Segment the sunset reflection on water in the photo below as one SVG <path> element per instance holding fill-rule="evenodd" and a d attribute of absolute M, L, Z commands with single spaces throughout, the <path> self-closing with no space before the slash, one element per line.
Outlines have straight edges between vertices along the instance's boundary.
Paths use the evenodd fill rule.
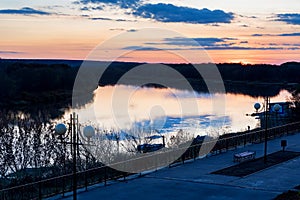
<path fill-rule="evenodd" d="M 230 93 L 224 94 L 215 94 L 199 93 L 169 88 L 152 88 L 119 85 L 113 86 L 98 87 L 95 91 L 94 101 L 83 108 L 66 112 L 67 117 L 69 113 L 74 111 L 79 114 L 80 122 L 84 124 L 93 122 L 93 124 L 103 129 L 126 130 L 130 129 L 138 124 L 140 126 L 150 126 L 154 129 L 162 133 L 173 132 L 183 129 L 190 131 L 195 131 L 194 135 L 206 135 L 211 128 L 216 128 L 219 134 L 247 130 L 248 125 L 252 129 L 258 126 L 258 120 L 253 117 L 245 116 L 254 112 L 253 104 L 257 102 L 264 102 L 262 97 L 257 98 L 242 94 L 234 94 Z M 288 91 L 283 90 L 275 97 L 271 97 L 271 102 L 287 101 L 285 100 L 291 96 Z M 219 100 L 221 101 L 225 100 L 225 108 L 216 108 L 216 104 L 213 103 Z"/>

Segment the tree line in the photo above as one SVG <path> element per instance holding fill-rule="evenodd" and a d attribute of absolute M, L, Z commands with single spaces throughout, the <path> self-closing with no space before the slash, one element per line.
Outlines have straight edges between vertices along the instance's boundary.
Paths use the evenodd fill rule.
<path fill-rule="evenodd" d="M 72 63 L 71 61 L 46 61 L 32 60 L 28 61 L 24 60 L 0 60 L 0 107 L 11 108 L 33 109 L 33 107 L 37 105 L 41 107 L 52 104 L 57 104 L 62 107 L 67 106 L 71 104 L 72 92 L 74 82 L 81 63 L 80 61 Z M 300 83 L 300 63 L 294 62 L 290 62 L 279 65 L 247 65 L 230 63 L 216 64 L 219 70 L 225 86 L 226 92 L 236 93 L 240 93 L 253 96 L 275 96 L 283 89 L 294 90 L 296 84 Z M 122 76 L 135 67 L 143 63 L 112 62 L 105 71 L 102 77 L 98 77 L 100 86 L 116 84 Z M 186 78 L 190 83 L 194 90 L 201 92 L 208 92 L 205 80 L 202 77 L 190 64 L 168 64 L 168 66 L 176 70 Z M 146 87 L 165 87 L 150 82 Z M 212 67 L 212 64 L 199 64 L 200 67 L 207 68 Z M 102 67 L 108 63 L 96 62 L 96 67 Z M 151 67 L 151 63 L 150 65 L 146 67 Z"/>

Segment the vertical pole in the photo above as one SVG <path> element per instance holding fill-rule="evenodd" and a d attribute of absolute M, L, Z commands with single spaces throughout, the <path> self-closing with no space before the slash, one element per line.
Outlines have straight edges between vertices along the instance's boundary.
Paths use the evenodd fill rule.
<path fill-rule="evenodd" d="M 78 161 L 76 162 L 78 162 L 77 165 L 81 167 L 82 166 L 81 163 L 80 154 L 79 149 L 80 151 L 79 146 L 79 128 L 78 113 L 76 116 L 76 124 L 75 122 L 76 126 L 76 143 L 77 153 L 77 157 Z"/>
<path fill-rule="evenodd" d="M 77 179 L 76 175 L 77 177 L 76 170 L 76 156 L 77 158 L 76 153 L 77 153 L 76 150 L 76 145 L 77 147 L 76 141 L 77 143 L 76 136 L 76 116 L 74 112 L 73 115 L 73 116 L 71 120 L 72 125 L 73 139 L 72 143 L 73 147 L 73 200 L 77 200 Z"/>
<path fill-rule="evenodd" d="M 42 198 L 42 191 L 41 180 L 40 180 L 38 185 L 39 187 L 39 198 L 37 199 L 41 200 Z"/>
<path fill-rule="evenodd" d="M 70 151 L 71 155 L 73 155 L 73 144 L 72 146 L 73 138 L 73 124 L 72 126 L 73 122 L 73 117 L 71 113 L 70 115 L 70 120 L 69 127 L 70 141 L 71 141 L 70 148 L 71 148 Z"/>
<path fill-rule="evenodd" d="M 265 134 L 264 149 L 264 163 L 268 162 L 267 161 L 267 148 L 268 132 L 268 117 L 269 97 L 265 97 Z"/>
<path fill-rule="evenodd" d="M 107 168 L 108 167 L 104 166 L 105 173 L 104 180 L 104 185 L 107 186 Z"/>
<path fill-rule="evenodd" d="M 89 154 L 87 153 L 89 153 L 87 149 L 86 150 L 86 160 L 85 175 L 85 190 L 87 191 L 88 184 L 87 177 L 88 164 L 89 158 Z M 90 139 L 88 136 L 88 147 L 90 144 Z"/>
<path fill-rule="evenodd" d="M 66 145 L 64 141 L 63 142 L 63 138 L 61 134 L 61 144 L 63 144 L 63 178 L 62 180 L 63 182 L 62 195 L 64 198 L 65 194 L 65 183 L 66 167 L 66 155 L 65 157 L 66 153 Z"/>

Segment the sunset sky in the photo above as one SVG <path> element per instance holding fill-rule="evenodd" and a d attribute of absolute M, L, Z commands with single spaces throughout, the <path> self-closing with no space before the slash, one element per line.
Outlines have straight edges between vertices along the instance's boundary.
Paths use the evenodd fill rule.
<path fill-rule="evenodd" d="M 196 58 L 200 51 L 205 51 L 212 61 L 217 63 L 224 62 L 263 63 L 279 64 L 289 61 L 300 61 L 300 0 L 254 0 L 250 1 L 242 0 L 25 0 L 0 0 L 0 58 L 74 59 L 86 59 L 94 48 L 106 41 L 112 41 L 103 50 L 119 56 L 115 57 L 98 57 L 102 60 L 110 60 L 160 62 L 183 62 L 165 52 L 174 51 L 182 52 L 187 51 Z M 157 28 L 174 32 L 174 35 L 161 34 L 157 32 L 141 31 L 146 28 Z M 125 35 L 114 42 L 113 37 L 121 34 Z M 190 40 L 197 42 L 198 46 L 190 42 Z M 123 50 L 127 50 L 125 56 Z"/>

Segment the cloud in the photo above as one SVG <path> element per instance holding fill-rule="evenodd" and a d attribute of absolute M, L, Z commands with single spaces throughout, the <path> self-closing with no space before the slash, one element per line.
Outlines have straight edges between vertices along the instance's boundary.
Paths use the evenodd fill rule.
<path fill-rule="evenodd" d="M 179 37 L 175 37 L 173 38 L 165 38 L 163 44 L 169 45 L 184 46 L 198 46 L 200 45 L 205 47 L 216 46 L 229 46 L 234 44 L 236 43 L 225 43 L 228 41 L 238 40 L 235 38 L 213 38 L 215 37 L 207 38 L 189 38 Z"/>
<path fill-rule="evenodd" d="M 121 19 L 116 19 L 115 21 L 122 22 L 129 21 L 131 20 Z"/>
<path fill-rule="evenodd" d="M 189 38 L 179 37 L 176 37 L 172 38 L 165 38 L 164 40 L 164 44 L 170 45 L 183 46 L 200 46 L 198 45 L 205 46 L 213 46 L 220 42 L 224 42 L 224 39 L 218 38 Z"/>
<path fill-rule="evenodd" d="M 208 24 L 206 25 L 218 27 L 221 26 L 217 23 L 210 23 L 212 24 Z"/>
<path fill-rule="evenodd" d="M 287 37 L 300 36 L 300 32 L 296 32 L 294 33 L 289 33 L 275 34 L 252 34 L 251 36 L 255 37 L 270 36 L 280 36 Z"/>
<path fill-rule="evenodd" d="M 291 43 L 293 44 L 288 43 L 284 43 L 281 45 L 288 46 L 295 46 L 300 47 L 300 43 Z"/>
<path fill-rule="evenodd" d="M 128 46 L 121 49 L 126 50 L 130 50 L 145 51 L 153 51 L 166 50 L 164 49 L 156 48 L 156 47 L 140 46 Z"/>
<path fill-rule="evenodd" d="M 124 28 L 112 28 L 108 30 L 112 31 L 125 31 L 125 30 Z M 130 29 L 126 30 L 127 32 L 136 32 L 139 30 L 135 29 Z"/>
<path fill-rule="evenodd" d="M 81 11 L 89 11 L 91 9 L 89 8 L 85 6 L 85 7 L 80 8 Z"/>
<path fill-rule="evenodd" d="M 277 47 L 250 47 L 234 46 L 217 46 L 213 47 L 206 47 L 205 50 L 282 50 L 285 48 Z M 289 50 L 295 50 L 293 47 L 293 49 L 289 48 Z"/>
<path fill-rule="evenodd" d="M 92 3 L 96 4 L 103 3 L 101 4 L 115 5 L 122 8 L 132 8 L 138 6 L 138 5 L 141 0 L 80 0 L 79 3 L 86 4 Z"/>
<path fill-rule="evenodd" d="M 253 16 L 240 15 L 239 14 L 240 17 L 252 19 L 256 19 L 258 17 L 251 15 Z"/>
<path fill-rule="evenodd" d="M 23 52 L 11 51 L 0 51 L 0 54 L 23 54 Z"/>
<path fill-rule="evenodd" d="M 220 23 L 229 23 L 234 19 L 233 13 L 227 13 L 221 10 L 215 10 L 211 11 L 211 10 L 205 8 L 200 10 L 195 8 L 185 7 L 180 7 L 170 4 L 158 3 L 160 4 L 146 4 L 138 7 L 132 14 L 143 18 L 153 19 L 157 21 L 164 22 L 180 22 L 197 24 Z"/>
<path fill-rule="evenodd" d="M 210 10 L 205 8 L 203 9 L 199 9 L 188 7 L 174 6 L 176 5 L 170 4 L 161 3 L 155 4 L 148 4 L 150 3 L 143 4 L 144 1 L 140 0 L 80 0 L 73 3 L 86 5 L 91 4 L 95 4 L 115 6 L 119 8 L 126 9 L 126 13 L 134 15 L 134 16 L 149 19 L 153 19 L 160 22 L 179 22 L 197 24 L 213 24 L 218 26 L 217 23 L 230 23 L 234 18 L 233 13 L 227 13 L 221 10 Z M 81 8 L 81 10 L 86 10 L 91 9 L 86 6 Z"/>
<path fill-rule="evenodd" d="M 237 38 L 232 38 L 231 38 L 226 37 L 221 39 L 225 40 L 237 40 Z"/>
<path fill-rule="evenodd" d="M 266 35 L 264 34 L 253 34 L 250 36 L 256 37 L 260 37 Z"/>
<path fill-rule="evenodd" d="M 288 23 L 286 24 L 300 25 L 300 14 L 296 13 L 291 13 L 293 14 L 278 14 L 275 16 L 278 18 L 274 21 L 282 21 Z"/>
<path fill-rule="evenodd" d="M 115 19 L 103 17 L 92 17 L 88 18 L 91 20 L 97 21 L 95 20 L 109 21 L 116 21 L 119 22 L 130 21 L 132 20 L 120 19 Z"/>
<path fill-rule="evenodd" d="M 280 34 L 277 36 L 300 36 L 300 32 L 297 32 L 293 33 L 288 33 Z"/>
<path fill-rule="evenodd" d="M 88 19 L 95 20 L 100 20 L 107 21 L 111 21 L 114 19 L 109 18 L 97 17 L 93 17 Z"/>
<path fill-rule="evenodd" d="M 234 46 L 228 46 L 224 45 L 226 46 L 210 46 L 202 48 L 201 47 L 183 48 L 159 48 L 148 46 L 128 46 L 121 49 L 125 50 L 142 51 L 163 51 L 178 50 L 182 51 L 183 50 L 197 50 L 201 51 L 206 50 L 263 50 L 299 50 L 300 48 L 298 47 L 291 47 L 287 48 L 279 47 L 252 47 Z"/>
<path fill-rule="evenodd" d="M 143 51 L 156 51 L 161 50 L 159 51 L 167 50 L 165 51 L 172 50 L 200 50 L 198 51 L 207 50 L 263 50 L 300 50 L 300 44 L 277 44 L 273 43 L 267 44 L 261 44 L 261 47 L 257 47 L 245 46 L 249 41 L 240 41 L 236 38 L 217 38 L 213 37 L 207 38 L 193 38 L 175 37 L 172 38 L 165 38 L 160 42 L 147 42 L 140 46 L 128 46 L 122 49 L 138 51 L 142 50 Z"/>
<path fill-rule="evenodd" d="M 80 10 L 82 11 L 86 11 L 99 10 L 103 10 L 103 7 L 99 6 L 93 7 L 83 6 L 85 7 L 81 7 Z"/>
<path fill-rule="evenodd" d="M 9 14 L 26 15 L 50 15 L 51 13 L 39 10 L 36 10 L 32 8 L 26 7 L 24 7 L 20 9 L 6 9 L 0 10 L 0 14 Z"/>
<path fill-rule="evenodd" d="M 135 29 L 131 29 L 127 30 L 127 32 L 137 32 L 139 30 Z"/>
<path fill-rule="evenodd" d="M 62 8 L 64 8 L 64 6 L 60 5 L 49 5 L 40 7 L 41 8 L 49 10 L 56 10 Z"/>
<path fill-rule="evenodd" d="M 113 31 L 124 31 L 126 29 L 120 28 L 111 28 L 108 30 Z"/>

